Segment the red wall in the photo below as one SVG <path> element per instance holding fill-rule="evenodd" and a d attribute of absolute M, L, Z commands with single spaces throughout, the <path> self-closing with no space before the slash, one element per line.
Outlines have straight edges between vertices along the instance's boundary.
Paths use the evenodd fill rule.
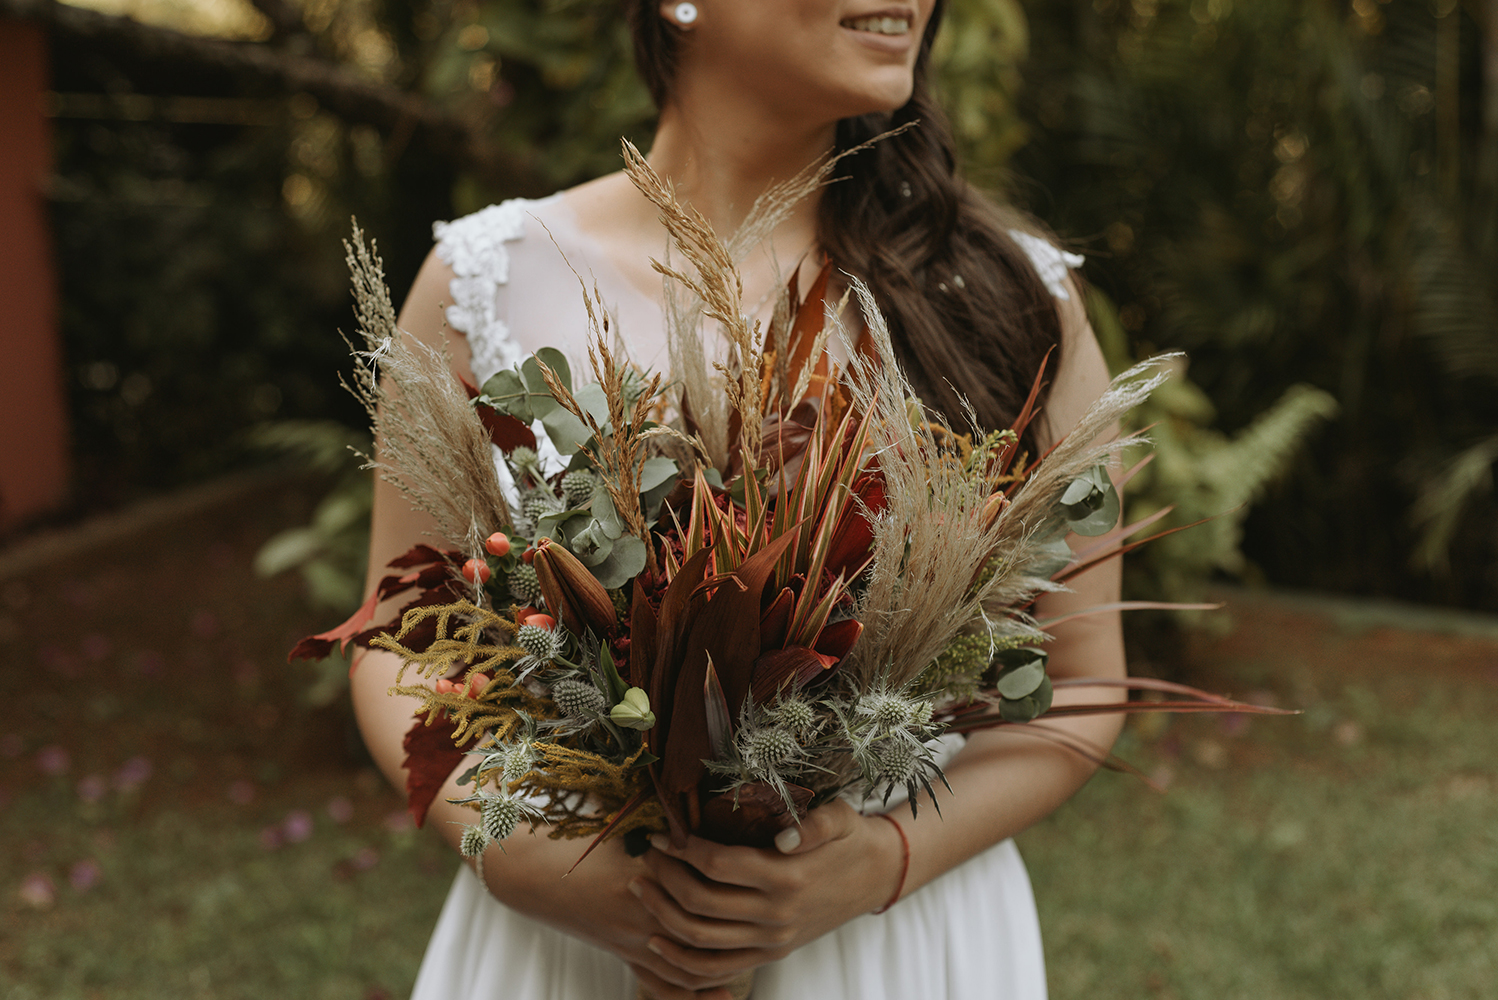
<path fill-rule="evenodd" d="M 46 36 L 40 28 L 0 19 L 0 530 L 60 504 L 68 486 L 68 443 L 51 242 L 44 191 L 51 163 L 50 128 L 42 103 L 48 85 Z"/>

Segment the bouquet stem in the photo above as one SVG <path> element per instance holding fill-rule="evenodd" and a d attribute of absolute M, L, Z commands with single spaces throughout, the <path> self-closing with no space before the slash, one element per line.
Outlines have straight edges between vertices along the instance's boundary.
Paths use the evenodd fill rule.
<path fill-rule="evenodd" d="M 724 986 L 729 990 L 732 1000 L 748 1000 L 752 991 L 754 979 L 754 970 L 750 969 L 744 972 Z M 637 989 L 636 1000 L 657 1000 L 654 996 L 641 984 Z"/>

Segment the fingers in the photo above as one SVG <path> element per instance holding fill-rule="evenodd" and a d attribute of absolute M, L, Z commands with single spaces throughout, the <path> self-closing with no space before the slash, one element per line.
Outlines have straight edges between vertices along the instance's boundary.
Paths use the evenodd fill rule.
<path fill-rule="evenodd" d="M 781 956 L 779 952 L 758 948 L 723 950 L 705 950 L 688 947 L 664 937 L 655 936 L 648 943 L 648 948 L 666 962 L 672 970 L 687 980 L 716 985 L 727 983 L 742 972 L 756 967 Z"/>
<path fill-rule="evenodd" d="M 803 854 L 850 835 L 860 815 L 841 799 L 835 800 L 809 812 L 799 824 L 790 826 L 780 832 L 775 839 L 775 847 L 781 854 L 790 855 Z"/>
<path fill-rule="evenodd" d="M 753 848 L 728 846 L 718 844 L 690 835 L 684 848 L 677 849 L 666 835 L 656 834 L 650 838 L 651 846 L 662 854 L 679 860 L 690 866 L 706 878 L 717 883 L 757 889 L 765 886 L 768 870 L 764 853 Z"/>
<path fill-rule="evenodd" d="M 731 1000 L 728 990 L 719 987 L 697 990 L 677 985 L 668 981 L 640 963 L 630 963 L 629 966 L 649 995 L 659 1000 Z"/>
<path fill-rule="evenodd" d="M 644 861 L 662 890 L 683 910 L 698 917 L 731 921 L 754 920 L 760 916 L 758 904 L 763 897 L 754 889 L 706 880 L 694 867 L 653 850 L 644 856 Z M 632 890 L 646 879 L 635 879 L 629 884 Z"/>

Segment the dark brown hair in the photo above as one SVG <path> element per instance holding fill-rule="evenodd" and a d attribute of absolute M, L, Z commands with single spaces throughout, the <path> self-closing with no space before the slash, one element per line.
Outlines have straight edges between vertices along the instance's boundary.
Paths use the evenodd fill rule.
<path fill-rule="evenodd" d="M 824 191 L 819 210 L 818 238 L 837 266 L 861 278 L 874 290 L 909 378 L 928 404 L 951 420 L 962 420 L 961 398 L 968 400 L 983 428 L 1007 427 L 1021 408 L 1047 350 L 1060 347 L 1060 321 L 1055 301 L 1023 251 L 1009 235 L 1005 211 L 974 190 L 958 175 L 954 141 L 945 116 L 932 96 L 928 80 L 930 50 L 946 1 L 937 0 L 915 66 L 913 96 L 892 114 L 872 114 L 841 120 L 836 131 L 836 151 L 843 152 L 906 123 L 920 123 L 840 162 L 836 182 Z M 638 68 L 658 108 L 666 104 L 677 61 L 677 30 L 659 16 L 657 0 L 627 0 Z M 1047 371 L 1054 374 L 1060 356 L 1053 355 Z"/>

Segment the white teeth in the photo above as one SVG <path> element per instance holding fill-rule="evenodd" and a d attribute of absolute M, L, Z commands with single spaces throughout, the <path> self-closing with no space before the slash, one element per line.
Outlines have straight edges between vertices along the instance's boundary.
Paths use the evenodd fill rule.
<path fill-rule="evenodd" d="M 909 19 L 892 17 L 866 17 L 853 19 L 843 23 L 854 30 L 868 31 L 888 35 L 902 35 L 908 33 L 910 29 Z"/>

